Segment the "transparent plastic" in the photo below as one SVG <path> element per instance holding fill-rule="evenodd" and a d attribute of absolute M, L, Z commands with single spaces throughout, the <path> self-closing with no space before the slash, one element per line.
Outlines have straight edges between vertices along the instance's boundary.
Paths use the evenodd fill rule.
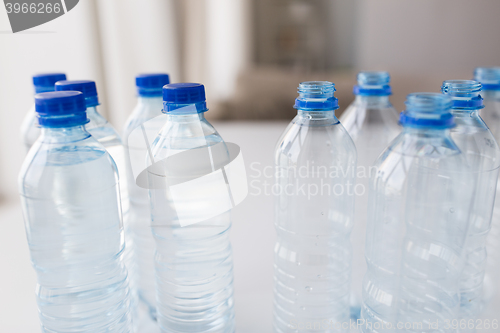
<path fill-rule="evenodd" d="M 156 320 L 156 308 L 154 266 L 155 243 L 151 229 L 151 214 L 150 203 L 147 189 L 138 186 L 135 182 L 135 176 L 130 172 L 132 178 L 129 182 L 129 191 L 130 205 L 129 216 L 130 232 L 133 239 L 133 252 L 136 271 L 137 285 L 139 300 L 147 306 L 147 310 L 151 319 Z M 146 157 L 148 153 L 144 135 L 148 138 L 156 138 L 165 122 L 165 117 L 161 117 L 162 113 L 162 95 L 154 97 L 145 97 L 139 96 L 138 103 L 126 123 L 124 131 L 123 138 L 131 165 L 129 170 L 144 170 L 146 166 Z M 141 125 L 145 129 L 143 134 L 142 130 Z"/>
<path fill-rule="evenodd" d="M 348 329 L 335 330 L 335 326 L 349 321 L 349 303 L 352 251 L 350 241 L 350 233 L 353 225 L 355 172 L 356 164 L 356 149 L 352 140 L 335 115 L 334 110 L 300 110 L 279 139 L 275 152 L 276 180 L 275 186 L 279 191 L 275 206 L 275 224 L 277 235 L 274 259 L 274 332 L 347 332 Z M 324 86 L 329 83 L 302 83 L 299 88 L 300 100 L 311 102 L 324 99 L 324 95 L 303 97 L 309 89 L 317 89 L 316 85 Z M 326 94 L 333 96 L 334 85 L 330 83 L 332 90 Z"/>
<path fill-rule="evenodd" d="M 453 124 L 450 112 L 451 100 L 445 96 L 437 94 L 411 94 L 408 99 L 403 130 L 376 161 L 375 166 L 377 171 L 370 183 L 366 241 L 365 252 L 367 264 L 367 272 L 363 281 L 363 303 L 361 313 L 361 333 L 392 332 L 398 328 L 410 332 L 457 332 L 451 325 L 444 325 L 459 317 L 460 303 L 460 279 L 465 263 L 465 246 L 468 232 L 471 202 L 475 192 L 475 180 L 470 175 L 466 159 L 451 137 L 450 128 Z"/>
<path fill-rule="evenodd" d="M 104 148 L 81 126 L 64 128 L 43 128 L 42 133 L 27 156 L 20 173 L 20 191 L 27 236 L 33 266 L 36 271 L 38 284 L 36 290 L 42 332 L 131 332 L 131 318 L 129 310 L 129 290 L 126 270 L 121 260 L 124 244 L 117 171 L 115 164 Z"/>
<path fill-rule="evenodd" d="M 461 281 L 461 309 L 460 318 L 467 321 L 471 319 L 475 320 L 481 311 L 483 282 L 487 260 L 487 251 L 486 244 L 488 234 L 490 230 L 500 164 L 500 150 L 494 137 L 479 115 L 480 107 L 459 108 L 454 106 L 452 113 L 455 119 L 456 127 L 451 129 L 451 136 L 467 159 L 470 172 L 469 178 L 476 178 L 476 189 L 471 212 L 471 219 L 467 245 L 465 254 L 466 258 L 466 264 Z M 469 102 L 480 97 L 481 84 L 475 81 L 444 81 L 442 89 L 444 93 L 450 95 L 458 102 Z M 475 332 L 475 329 L 466 328 L 460 331 Z"/>
<path fill-rule="evenodd" d="M 490 304 L 500 293 L 500 287 L 498 283 L 500 280 L 500 198 L 500 187 L 497 183 L 497 191 L 490 232 L 487 238 L 487 263 L 483 291 L 483 309 L 486 310 Z M 484 109 L 480 110 L 480 115 L 488 127 L 498 143 L 500 139 L 500 90 L 484 90 L 480 93 L 484 99 Z"/>
<path fill-rule="evenodd" d="M 356 199 L 353 231 L 351 237 L 353 248 L 352 292 L 351 307 L 351 317 L 355 320 L 360 316 L 362 280 L 366 270 L 366 263 L 364 254 L 369 182 L 371 176 L 374 171 L 371 167 L 379 156 L 394 138 L 401 132 L 401 128 L 398 124 L 398 114 L 390 102 L 388 96 L 361 96 L 357 95 L 355 100 L 345 111 L 339 119 L 355 143 L 358 155 L 356 190 Z"/>
<path fill-rule="evenodd" d="M 96 106 L 86 108 L 87 116 L 90 121 L 85 126 L 86 130 L 100 143 L 102 144 L 113 159 L 117 166 L 120 181 L 119 185 L 125 236 L 125 245 L 124 260 L 127 267 L 131 291 L 131 300 L 133 313 L 137 316 L 137 304 L 138 300 L 136 283 L 137 279 L 137 269 L 133 257 L 133 238 L 130 229 L 130 204 L 128 191 L 130 178 L 130 173 L 126 156 L 125 148 L 118 133 L 110 123 L 98 112 Z"/>
<path fill-rule="evenodd" d="M 39 126 L 35 110 L 35 106 L 33 105 L 28 112 L 25 117 L 22 123 L 21 128 L 21 139 L 26 150 L 27 153 L 38 138 L 40 136 L 41 130 Z"/>
<path fill-rule="evenodd" d="M 151 202 L 152 222 L 152 229 L 156 247 L 155 263 L 156 283 L 157 319 L 162 332 L 198 332 L 231 333 L 235 331 L 233 295 L 233 274 L 232 251 L 229 239 L 229 232 L 231 224 L 231 210 L 200 222 L 183 226 L 175 208 L 189 206 L 190 215 L 195 219 L 206 214 L 212 207 L 200 198 L 206 198 L 206 193 L 193 193 L 188 201 L 175 201 L 169 188 L 157 188 L 151 186 L 149 192 Z M 192 108 L 193 112 L 186 112 L 182 114 L 167 114 L 167 121 L 153 144 L 152 155 L 154 161 L 161 161 L 177 154 L 181 154 L 196 148 L 207 148 L 212 155 L 226 156 L 226 160 L 217 158 L 220 164 L 211 164 L 211 170 L 217 170 L 229 162 L 229 154 L 223 140 L 214 128 L 204 117 L 204 113 L 197 113 L 196 109 Z M 165 178 L 181 181 L 186 174 L 196 177 L 199 170 L 198 165 L 182 165 L 179 169 L 169 170 L 167 174 L 147 174 L 150 179 Z M 215 201 L 220 201 L 218 196 L 219 192 L 211 194 Z M 219 151 L 214 151 L 217 146 Z"/>

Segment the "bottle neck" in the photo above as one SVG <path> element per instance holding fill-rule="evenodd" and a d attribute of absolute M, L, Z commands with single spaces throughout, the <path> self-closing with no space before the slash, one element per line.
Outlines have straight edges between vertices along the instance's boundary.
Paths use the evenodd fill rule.
<path fill-rule="evenodd" d="M 298 109 L 298 116 L 309 120 L 321 120 L 336 119 L 335 112 L 335 110 L 323 111 L 314 111 L 304 110 Z"/>
<path fill-rule="evenodd" d="M 475 117 L 479 117 L 479 113 L 481 109 L 451 109 L 451 111 L 452 115 L 456 118 L 466 117 L 471 118 Z"/>
<path fill-rule="evenodd" d="M 370 96 L 356 95 L 355 99 L 355 103 L 361 103 L 370 107 L 371 108 L 385 108 L 391 105 L 389 100 L 389 96 Z"/>
<path fill-rule="evenodd" d="M 178 114 L 167 113 L 169 112 L 165 113 L 167 117 L 167 121 L 171 122 L 180 123 L 190 123 L 199 122 L 205 120 L 204 113 L 202 112 L 198 113 L 194 112 L 192 113 Z"/>
<path fill-rule="evenodd" d="M 158 116 L 162 114 L 163 102 L 161 95 L 157 96 L 143 96 L 139 95 L 137 102 L 137 110 L 140 110 L 140 116 L 147 118 L 150 118 Z"/>
<path fill-rule="evenodd" d="M 90 121 L 90 125 L 93 127 L 103 124 L 107 123 L 107 120 L 97 111 L 97 107 L 95 106 L 91 106 L 86 109 L 87 116 Z"/>
<path fill-rule="evenodd" d="M 84 125 L 78 125 L 76 126 L 55 128 L 51 127 L 41 127 L 41 133 L 42 141 L 52 143 L 59 143 L 72 142 L 82 140 L 91 136 L 86 130 Z"/>
<path fill-rule="evenodd" d="M 407 127 L 403 127 L 403 133 L 409 135 L 428 138 L 435 138 L 449 136 L 450 134 L 450 128 L 421 128 Z"/>

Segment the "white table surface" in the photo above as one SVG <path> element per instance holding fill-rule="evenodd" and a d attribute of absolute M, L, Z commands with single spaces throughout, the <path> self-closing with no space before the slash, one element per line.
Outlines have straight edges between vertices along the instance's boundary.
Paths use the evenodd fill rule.
<path fill-rule="evenodd" d="M 245 161 L 250 188 L 247 198 L 233 210 L 233 224 L 231 235 L 234 258 L 234 264 L 236 319 L 238 333 L 272 333 L 273 250 L 275 239 L 275 233 L 273 223 L 273 198 L 263 193 L 257 196 L 255 184 L 262 188 L 264 182 L 273 183 L 272 175 L 257 177 L 256 169 L 263 171 L 265 166 L 273 166 L 273 152 L 277 141 L 288 122 L 214 122 L 215 127 L 226 141 L 236 143 L 240 146 Z M 35 283 L 35 275 L 31 266 L 19 202 L 15 199 L 0 206 L 0 332 L 17 333 L 40 332 L 34 293 Z M 500 300 L 496 299 L 494 306 L 485 318 L 499 318 Z M 500 330 L 482 330 L 477 332 L 500 332 Z"/>

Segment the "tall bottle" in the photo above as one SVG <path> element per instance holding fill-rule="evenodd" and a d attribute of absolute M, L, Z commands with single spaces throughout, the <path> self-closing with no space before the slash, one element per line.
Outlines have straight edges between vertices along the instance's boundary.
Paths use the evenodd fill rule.
<path fill-rule="evenodd" d="M 36 292 L 42 332 L 130 332 L 129 293 L 126 270 L 121 259 L 124 246 L 122 220 L 119 197 L 118 178 L 115 163 L 101 144 L 85 130 L 84 124 L 88 123 L 84 96 L 79 92 L 48 92 L 35 95 L 36 110 L 42 131 L 25 160 L 20 173 L 19 186 L 27 236 L 33 266 L 37 275 L 37 285 Z"/>
<path fill-rule="evenodd" d="M 357 83 L 354 87 L 353 92 L 355 96 L 355 100 L 340 117 L 341 122 L 355 143 L 358 155 L 356 198 L 353 230 L 351 237 L 353 248 L 352 294 L 351 303 L 351 317 L 356 320 L 360 314 L 362 282 L 363 277 L 366 272 L 366 263 L 364 254 L 366 222 L 370 173 L 374 171 L 371 167 L 376 159 L 395 137 L 400 133 L 401 129 L 398 123 L 398 114 L 389 100 L 389 96 L 392 95 L 389 72 L 360 72 L 357 76 Z"/>
<path fill-rule="evenodd" d="M 339 101 L 334 97 L 335 85 L 329 82 L 302 82 L 297 89 L 299 94 L 294 106 L 298 112 L 279 140 L 275 151 L 276 183 L 279 193 L 275 207 L 275 223 L 277 238 L 275 249 L 274 294 L 274 332 L 297 332 L 302 330 L 320 332 L 347 332 L 345 325 L 349 318 L 349 303 L 352 253 L 350 239 L 350 233 L 353 225 L 356 148 L 350 136 L 334 114 Z"/>
<path fill-rule="evenodd" d="M 360 328 L 362 332 L 393 332 L 397 328 L 409 331 L 456 332 L 451 322 L 459 316 L 460 297 L 459 284 L 465 260 L 464 251 L 468 232 L 470 208 L 476 184 L 468 169 L 466 159 L 451 137 L 450 129 L 455 125 L 451 111 L 451 98 L 447 95 L 428 93 L 409 94 L 406 103 L 406 110 L 401 113 L 400 122 L 404 129 L 375 162 L 377 171 L 370 184 L 366 242 L 367 271 L 363 283 L 363 304 L 361 314 L 362 324 Z"/>
<path fill-rule="evenodd" d="M 82 92 L 85 98 L 86 106 L 86 111 L 89 121 L 85 126 L 86 130 L 99 142 L 104 146 L 117 165 L 119 177 L 119 187 L 125 234 L 125 248 L 124 259 L 129 275 L 132 296 L 131 300 L 134 313 L 137 305 L 136 276 L 137 272 L 132 257 L 133 239 L 131 236 L 129 218 L 129 203 L 128 184 L 130 176 L 126 159 L 125 148 L 119 135 L 112 125 L 96 110 L 99 103 L 98 95 L 95 82 L 88 80 L 76 80 L 74 81 L 58 81 L 55 85 L 56 91 L 78 91 Z"/>
<path fill-rule="evenodd" d="M 227 197 L 226 186 L 212 190 L 211 181 L 218 177 L 224 182 L 225 177 L 220 168 L 229 162 L 229 152 L 222 138 L 204 116 L 207 110 L 204 85 L 191 83 L 166 84 L 163 88 L 163 111 L 167 116 L 167 120 L 153 144 L 151 155 L 154 163 L 148 171 L 149 192 L 151 203 L 152 227 L 156 248 L 155 262 L 157 313 L 159 326 L 163 332 L 200 332 L 229 333 L 234 332 L 233 276 L 232 251 L 229 239 L 229 231 L 231 224 L 230 203 L 225 202 Z M 218 214 L 220 204 L 230 207 L 225 212 Z"/>
<path fill-rule="evenodd" d="M 456 80 L 444 81 L 441 89 L 443 93 L 453 98 L 452 112 L 457 126 L 451 129 L 451 137 L 466 156 L 470 172 L 469 178 L 476 178 L 476 187 L 471 214 L 471 219 L 467 244 L 465 251 L 466 265 L 460 282 L 461 300 L 460 318 L 468 321 L 472 318 L 475 323 L 476 317 L 481 313 L 483 281 L 485 274 L 487 254 L 486 243 L 488 234 L 490 230 L 500 164 L 500 150 L 494 137 L 478 113 L 483 107 L 483 100 L 481 96 L 481 85 L 478 81 Z M 461 331 L 475 331 L 472 325 Z"/>
<path fill-rule="evenodd" d="M 483 302 L 483 306 L 484 310 L 489 310 L 496 314 L 496 310 L 488 306 L 490 302 L 500 296 L 500 288 L 498 284 L 500 280 L 500 198 L 500 192 L 500 186 L 497 185 L 497 192 L 490 232 L 487 239 L 487 263 L 484 281 Z M 490 68 L 475 68 L 475 80 L 481 82 L 482 86 L 482 92 L 481 94 L 484 99 L 484 108 L 479 113 L 494 136 L 497 142 L 500 142 L 500 67 L 494 67 Z"/>
<path fill-rule="evenodd" d="M 33 105 L 26 115 L 21 126 L 21 139 L 26 149 L 27 153 L 35 141 L 36 141 L 40 134 L 41 130 L 39 126 L 35 110 L 35 106 Z M 54 85 L 57 81 L 66 80 L 66 75 L 62 73 L 47 73 L 45 74 L 39 74 L 33 76 L 33 84 L 35 89 L 35 93 L 51 92 L 55 90 Z"/>
<path fill-rule="evenodd" d="M 151 138 L 156 138 L 165 121 L 164 117 L 160 117 L 163 113 L 162 87 L 169 82 L 169 76 L 165 74 L 143 74 L 136 77 L 136 83 L 138 95 L 137 105 L 128 119 L 124 130 L 123 137 L 131 165 L 129 169 L 138 174 L 146 167 L 147 146 Z M 137 285 L 140 302 L 144 303 L 151 318 L 156 320 L 156 304 L 154 279 L 154 260 L 155 246 L 151 228 L 151 214 L 148 190 L 137 185 L 134 177 L 130 183 L 129 193 L 130 199 L 130 229 L 133 239 L 135 265 L 137 269 Z"/>

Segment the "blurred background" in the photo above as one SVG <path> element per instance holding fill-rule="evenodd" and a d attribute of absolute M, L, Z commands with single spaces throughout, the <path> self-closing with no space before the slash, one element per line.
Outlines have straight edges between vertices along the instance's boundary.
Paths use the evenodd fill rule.
<path fill-rule="evenodd" d="M 20 33 L 12 34 L 5 10 L 0 10 L 0 157 L 0 193 L 5 197 L 16 196 L 16 176 L 24 155 L 19 140 L 18 128 L 33 100 L 32 73 L 59 71 L 67 73 L 69 79 L 91 79 L 97 82 L 102 105 L 99 109 L 118 129 L 122 128 L 135 103 L 134 77 L 137 73 L 165 71 L 170 74 L 172 82 L 191 81 L 205 83 L 210 110 L 207 116 L 213 119 L 262 120 L 290 119 L 296 114 L 292 106 L 298 82 L 308 80 L 329 80 L 336 83 L 341 112 L 352 100 L 352 87 L 358 70 L 388 70 L 393 78 L 393 102 L 398 110 L 402 110 L 406 93 L 418 91 L 437 91 L 444 79 L 471 78 L 474 67 L 499 65 L 500 1 L 496 0 L 376 0 L 115 0 L 82 0 L 74 9 L 56 20 Z"/>
<path fill-rule="evenodd" d="M 471 79 L 475 66 L 500 66 L 500 0 L 490 0 L 196 0 L 81 0 L 73 10 L 55 20 L 23 32 L 12 34 L 5 9 L 0 9 L 0 216 L 2 225 L 16 224 L 17 236 L 0 231 L 1 266 L 8 270 L 0 284 L 10 284 L 20 299 L 18 308 L 7 302 L 0 304 L 0 311 L 11 324 L 9 332 L 23 332 L 12 327 L 25 320 L 27 311 L 36 318 L 33 290 L 35 276 L 31 271 L 17 195 L 17 175 L 25 153 L 19 137 L 19 126 L 33 103 L 32 74 L 47 72 L 65 72 L 70 80 L 91 79 L 96 81 L 101 101 L 100 112 L 121 131 L 136 102 L 134 75 L 146 72 L 168 72 L 172 82 L 192 81 L 205 84 L 210 111 L 206 113 L 227 141 L 239 142 L 238 126 L 247 123 L 256 139 L 248 144 L 241 143 L 247 165 L 256 160 L 271 164 L 273 148 L 280 133 L 297 112 L 292 108 L 298 82 L 310 80 L 328 80 L 336 83 L 341 113 L 353 99 L 352 90 L 357 72 L 361 70 L 388 70 L 392 76 L 393 104 L 401 112 L 406 94 L 418 91 L 438 91 L 444 79 Z M 238 276 L 246 275 L 270 289 L 272 282 L 272 200 L 268 198 L 249 198 L 236 213 L 234 235 L 243 241 L 250 228 L 257 228 L 262 238 L 235 244 L 236 293 L 248 295 L 247 301 L 256 295 L 251 284 L 238 283 Z M 244 322 L 249 332 L 259 332 L 259 310 L 270 320 L 270 300 L 253 302 L 254 315 Z M 239 251 L 261 251 L 266 258 L 266 276 L 255 276 L 255 267 L 259 267 L 259 256 L 249 256 L 246 267 L 238 266 Z M 22 243 L 23 259 L 9 254 L 14 243 Z M 238 226 L 238 215 L 264 222 Z M 15 292 L 1 286 L 0 300 Z M 261 205 L 260 215 L 255 215 L 255 205 Z M 277 131 L 270 127 L 274 123 L 281 124 Z M 241 309 L 247 306 L 236 297 Z"/>

